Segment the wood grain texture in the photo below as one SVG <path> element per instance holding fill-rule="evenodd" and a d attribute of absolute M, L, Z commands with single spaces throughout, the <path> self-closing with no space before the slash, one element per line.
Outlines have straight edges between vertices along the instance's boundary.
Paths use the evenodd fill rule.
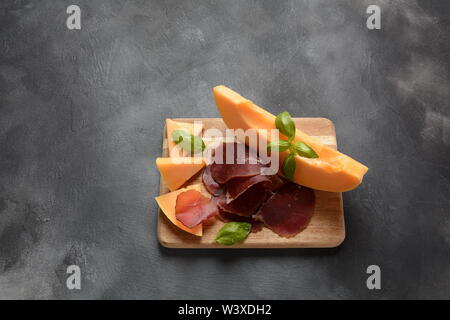
<path fill-rule="evenodd" d="M 279 236 L 266 228 L 259 232 L 250 234 L 244 242 L 231 246 L 223 246 L 213 242 L 217 231 L 223 226 L 223 222 L 216 218 L 210 219 L 203 226 L 203 237 L 197 237 L 181 230 L 172 224 L 159 209 L 158 238 L 162 246 L 172 248 L 226 248 L 230 249 L 237 248 L 324 248 L 335 247 L 342 243 L 345 237 L 345 230 L 342 199 L 342 194 L 315 190 L 316 198 L 315 212 L 307 228 L 296 236 L 288 239 Z M 296 126 L 308 134 L 317 138 L 324 143 L 333 148 L 337 147 L 334 124 L 330 120 L 323 118 L 295 118 Z M 227 128 L 221 118 L 205 118 L 203 119 L 175 119 L 184 122 L 203 121 L 204 129 L 215 128 L 223 131 Z M 166 129 L 164 133 L 162 157 L 168 156 Z M 190 184 L 201 183 L 201 172 L 188 181 L 186 185 Z M 161 178 L 160 187 L 160 194 L 170 192 Z"/>

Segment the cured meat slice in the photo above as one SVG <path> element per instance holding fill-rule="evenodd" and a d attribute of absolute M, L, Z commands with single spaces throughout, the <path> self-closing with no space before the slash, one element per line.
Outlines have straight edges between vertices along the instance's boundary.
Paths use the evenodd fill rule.
<path fill-rule="evenodd" d="M 267 199 L 268 195 L 268 191 L 261 185 L 257 184 L 247 190 L 243 193 L 237 198 L 230 202 L 228 202 L 225 194 L 223 194 L 218 198 L 217 203 L 218 207 L 224 211 L 242 216 L 246 216 L 249 217 L 256 212 L 263 202 Z"/>
<path fill-rule="evenodd" d="M 270 190 L 274 192 L 285 184 L 286 184 L 287 181 L 279 176 L 280 175 L 274 174 L 276 175 L 270 175 L 268 176 L 271 182 L 270 186 L 269 184 L 268 186 Z"/>
<path fill-rule="evenodd" d="M 211 171 L 213 179 L 219 183 L 225 183 L 231 179 L 238 177 L 248 177 L 258 175 L 260 174 L 260 170 L 262 166 L 259 164 L 217 164 L 213 163 L 211 166 Z"/>
<path fill-rule="evenodd" d="M 189 190 L 179 194 L 177 197 L 175 209 L 176 219 L 180 221 L 184 225 L 189 228 L 192 228 L 209 218 L 216 215 L 218 212 L 216 201 L 209 199 L 196 190 Z"/>
<path fill-rule="evenodd" d="M 270 191 L 274 192 L 286 183 L 286 180 L 282 179 L 282 178 L 275 174 L 276 175 L 258 175 L 250 177 L 243 177 L 235 178 L 230 180 L 226 183 L 227 195 L 227 202 L 230 202 L 239 197 L 243 193 L 251 187 L 257 184 L 261 184 L 261 186 Z"/>
<path fill-rule="evenodd" d="M 254 217 L 255 218 L 263 222 L 266 226 L 279 235 L 286 238 L 293 237 L 305 228 L 309 222 L 314 212 L 315 199 L 315 195 L 313 190 L 309 188 L 300 186 L 293 183 L 287 183 L 274 194 L 263 204 L 258 212 Z"/>
<path fill-rule="evenodd" d="M 264 225 L 261 221 L 256 220 L 250 217 L 247 217 L 241 216 L 224 211 L 219 208 L 219 212 L 218 216 L 222 221 L 227 222 L 235 221 L 238 222 L 247 222 L 251 224 L 252 225 L 251 232 L 254 233 L 261 231 L 263 229 Z"/>
<path fill-rule="evenodd" d="M 211 165 L 208 165 L 203 172 L 202 176 L 202 180 L 204 185 L 208 192 L 214 196 L 218 196 L 222 194 L 223 190 L 223 187 L 214 180 L 211 174 Z"/>
<path fill-rule="evenodd" d="M 243 193 L 251 187 L 257 184 L 264 184 L 264 188 L 269 188 L 272 183 L 270 176 L 264 175 L 258 175 L 250 177 L 240 177 L 229 180 L 226 185 L 227 189 L 227 203 L 239 197 Z"/>
<path fill-rule="evenodd" d="M 261 170 L 265 165 L 259 162 L 256 155 L 247 148 L 244 144 L 232 143 L 223 143 L 215 149 L 214 154 L 213 162 L 211 165 L 211 174 L 214 180 L 218 183 L 223 184 L 232 179 L 238 177 L 249 177 L 261 174 Z M 227 152 L 231 151 L 234 153 L 227 158 Z"/>

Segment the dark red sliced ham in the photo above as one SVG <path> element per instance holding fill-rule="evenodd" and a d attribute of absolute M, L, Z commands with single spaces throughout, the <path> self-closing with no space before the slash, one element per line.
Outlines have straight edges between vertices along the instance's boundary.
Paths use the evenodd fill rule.
<path fill-rule="evenodd" d="M 222 194 L 224 187 L 217 183 L 213 178 L 211 174 L 211 165 L 208 165 L 203 172 L 202 176 L 202 180 L 204 185 L 208 192 L 214 196 L 218 196 Z"/>
<path fill-rule="evenodd" d="M 257 176 L 235 178 L 230 180 L 226 183 L 227 197 L 227 202 L 231 202 L 233 200 L 237 198 L 243 193 L 254 185 L 259 184 L 266 189 L 274 192 L 286 183 L 286 181 L 277 175 L 255 175 Z"/>
<path fill-rule="evenodd" d="M 217 164 L 213 163 L 211 166 L 211 170 L 212 176 L 216 182 L 223 184 L 232 179 L 238 177 L 249 177 L 261 174 L 260 173 L 260 168 L 263 167 L 259 164 L 233 164 L 235 165 L 227 164 Z"/>
<path fill-rule="evenodd" d="M 222 194 L 218 199 L 217 204 L 219 208 L 227 212 L 242 216 L 246 216 L 249 217 L 255 213 L 261 205 L 268 197 L 268 192 L 266 188 L 259 184 L 257 184 L 250 188 L 244 192 L 237 198 L 230 202 L 228 202 L 225 194 Z"/>
<path fill-rule="evenodd" d="M 245 145 L 236 143 L 223 143 L 217 147 L 214 152 L 213 162 L 211 165 L 211 174 L 213 179 L 219 184 L 223 184 L 234 178 L 241 177 L 249 177 L 261 174 L 261 170 L 265 165 L 259 162 L 255 154 L 248 149 Z M 234 154 L 230 154 L 227 158 L 227 153 L 231 152 Z"/>
<path fill-rule="evenodd" d="M 254 233 L 261 231 L 263 229 L 264 225 L 261 221 L 256 220 L 251 217 L 246 217 L 237 215 L 224 211 L 219 208 L 219 212 L 218 216 L 222 221 L 227 222 L 235 221 L 236 222 L 247 222 L 251 224 L 252 225 L 251 232 Z"/>
<path fill-rule="evenodd" d="M 205 220 L 217 214 L 218 210 L 216 202 L 214 199 L 209 199 L 196 190 L 189 190 L 178 194 L 176 202 L 175 211 L 177 220 L 183 223 L 186 227 L 191 228 L 201 223 Z"/>
<path fill-rule="evenodd" d="M 307 226 L 314 212 L 315 199 L 315 195 L 313 190 L 309 188 L 300 186 L 289 182 L 283 186 L 264 203 L 254 217 L 263 222 L 266 226 L 279 235 L 287 238 L 295 236 Z"/>
<path fill-rule="evenodd" d="M 265 165 L 260 162 L 258 157 L 243 144 L 231 143 L 222 143 L 214 152 L 213 163 L 205 168 L 202 177 L 203 182 L 206 188 L 214 197 L 210 200 L 198 194 L 178 195 L 176 212 L 177 219 L 190 228 L 218 213 L 218 217 L 225 222 L 233 221 L 242 222 L 248 222 L 252 224 L 252 232 L 260 231 L 264 225 L 282 237 L 290 237 L 294 236 L 304 229 L 309 222 L 314 211 L 315 199 L 314 190 L 299 186 L 277 175 L 262 175 L 261 170 Z M 231 164 L 226 162 L 227 150 L 233 152 Z"/>
<path fill-rule="evenodd" d="M 288 182 L 277 174 L 273 175 L 270 175 L 268 176 L 271 182 L 268 186 L 271 191 L 274 192 L 278 189 L 282 187 L 283 185 L 287 183 Z"/>
<path fill-rule="evenodd" d="M 270 176 L 264 175 L 258 175 L 250 177 L 240 177 L 229 180 L 226 184 L 227 194 L 227 201 L 229 202 L 237 198 L 248 189 L 257 184 L 264 184 L 264 188 L 269 188 L 272 183 Z"/>

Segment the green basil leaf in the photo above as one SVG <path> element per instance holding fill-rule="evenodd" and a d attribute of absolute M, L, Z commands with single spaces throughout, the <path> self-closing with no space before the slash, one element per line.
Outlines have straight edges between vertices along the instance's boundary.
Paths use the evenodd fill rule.
<path fill-rule="evenodd" d="M 290 142 L 285 140 L 280 140 L 276 141 L 271 141 L 267 146 L 267 150 L 270 152 L 282 152 L 287 150 L 290 146 Z"/>
<path fill-rule="evenodd" d="M 277 115 L 275 122 L 276 127 L 279 131 L 290 139 L 293 139 L 295 135 L 296 127 L 295 129 L 295 124 L 291 117 L 289 113 L 285 111 Z"/>
<path fill-rule="evenodd" d="M 196 154 L 201 152 L 205 150 L 206 147 L 204 142 L 201 137 L 192 135 L 190 137 L 190 143 L 189 147 L 190 149 L 188 150 L 185 148 L 186 151 L 191 153 L 192 154 Z M 183 148 L 183 144 L 182 142 L 182 146 Z"/>
<path fill-rule="evenodd" d="M 175 130 L 172 134 L 173 141 L 177 144 L 188 153 L 192 155 L 193 154 L 199 153 L 205 150 L 206 146 L 204 142 L 201 137 L 190 134 L 183 130 Z"/>
<path fill-rule="evenodd" d="M 292 181 L 294 177 L 294 175 L 296 168 L 295 155 L 294 153 L 290 153 L 284 160 L 281 168 L 284 176 L 290 180 Z"/>
<path fill-rule="evenodd" d="M 174 130 L 172 134 L 172 139 L 176 144 L 180 143 L 184 138 L 189 139 L 190 135 L 190 134 L 183 130 L 179 129 L 178 130 Z"/>
<path fill-rule="evenodd" d="M 294 146 L 295 146 L 295 150 L 298 155 L 303 157 L 310 158 L 317 158 L 319 157 L 317 153 L 310 147 L 306 144 L 302 142 L 296 142 Z"/>
<path fill-rule="evenodd" d="M 232 245 L 239 242 L 243 241 L 247 237 L 250 232 L 251 228 L 251 224 L 246 222 L 229 222 L 224 225 L 218 232 L 214 241 L 223 245 Z"/>

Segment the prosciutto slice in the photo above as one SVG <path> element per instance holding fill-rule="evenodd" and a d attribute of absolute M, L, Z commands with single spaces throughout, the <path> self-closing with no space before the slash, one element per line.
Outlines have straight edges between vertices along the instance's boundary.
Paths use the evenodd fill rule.
<path fill-rule="evenodd" d="M 213 178 L 211 174 L 211 165 L 208 165 L 203 172 L 202 176 L 202 180 L 205 187 L 210 194 L 214 196 L 219 196 L 223 193 L 223 189 L 224 187 L 216 182 Z"/>
<path fill-rule="evenodd" d="M 218 199 L 217 203 L 218 207 L 224 211 L 238 215 L 250 217 L 252 215 L 257 212 L 258 209 L 261 205 L 268 197 L 268 192 L 266 188 L 259 184 L 257 184 L 250 188 L 244 192 L 237 198 L 230 202 L 227 199 L 226 195 L 222 194 Z"/>
<path fill-rule="evenodd" d="M 261 174 L 261 170 L 265 165 L 259 162 L 255 154 L 248 149 L 245 145 L 236 143 L 223 143 L 215 149 L 214 154 L 213 162 L 211 165 L 211 174 L 213 179 L 219 184 L 223 184 L 234 178 L 241 177 L 249 177 Z M 231 152 L 230 151 L 234 153 L 227 158 L 227 152 Z"/>
<path fill-rule="evenodd" d="M 218 212 L 216 201 L 213 199 L 209 199 L 196 190 L 189 190 L 178 194 L 175 208 L 176 218 L 188 228 L 192 228 L 209 218 L 216 215 Z"/>
<path fill-rule="evenodd" d="M 232 179 L 226 183 L 227 197 L 227 203 L 228 203 L 239 197 L 239 196 L 252 187 L 258 184 L 267 190 L 274 192 L 286 183 L 286 180 L 282 179 L 282 178 L 275 174 L 276 175 L 258 175 L 250 177 L 241 177 Z"/>
<path fill-rule="evenodd" d="M 304 229 L 308 224 L 314 212 L 315 199 L 315 195 L 313 190 L 309 188 L 300 186 L 289 182 L 283 186 L 263 204 L 254 218 L 261 221 L 274 232 L 283 237 L 289 238 L 294 236 Z"/>
<path fill-rule="evenodd" d="M 269 188 L 272 183 L 270 176 L 262 175 L 258 175 L 250 177 L 240 177 L 229 180 L 226 185 L 227 191 L 227 203 L 237 198 L 248 189 L 257 184 L 264 184 L 264 188 Z"/>
<path fill-rule="evenodd" d="M 254 233 L 261 231 L 263 229 L 264 225 L 261 221 L 256 220 L 251 217 L 246 217 L 237 215 L 224 211 L 219 208 L 219 212 L 218 216 L 222 221 L 227 222 L 235 221 L 238 222 L 247 222 L 251 224 L 252 225 L 251 232 Z"/>
<path fill-rule="evenodd" d="M 212 164 L 211 166 L 212 178 L 219 183 L 225 183 L 231 179 L 238 177 L 248 177 L 252 176 L 259 175 L 261 166 L 260 164 Z"/>
<path fill-rule="evenodd" d="M 236 143 L 224 143 L 214 150 L 213 162 L 206 167 L 202 175 L 203 184 L 214 197 L 210 200 L 198 194 L 180 194 L 177 199 L 176 216 L 183 224 L 190 228 L 215 215 L 220 219 L 226 222 L 232 221 L 252 223 L 252 232 L 260 231 L 265 226 L 282 237 L 293 237 L 305 228 L 313 215 L 315 202 L 314 190 L 291 183 L 278 175 L 262 175 L 261 170 L 264 166 L 256 155 L 249 150 L 245 145 Z M 234 151 L 231 163 L 226 163 L 226 152 Z"/>
<path fill-rule="evenodd" d="M 271 191 L 274 192 L 280 188 L 285 184 L 288 182 L 277 174 L 274 175 L 270 175 L 268 176 L 271 182 L 268 186 Z"/>

